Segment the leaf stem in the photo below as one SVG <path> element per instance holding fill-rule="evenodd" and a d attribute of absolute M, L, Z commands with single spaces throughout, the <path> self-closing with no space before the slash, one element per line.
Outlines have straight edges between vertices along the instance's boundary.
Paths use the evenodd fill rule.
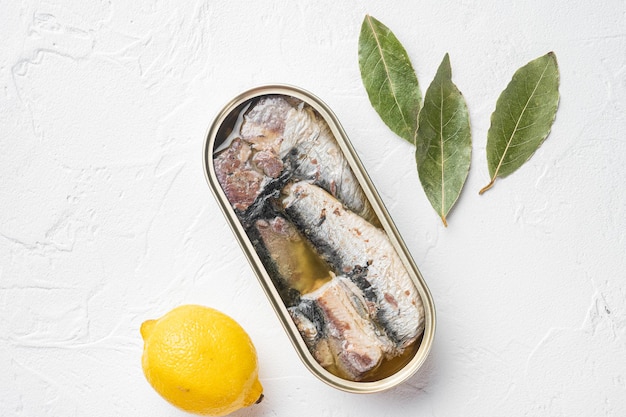
<path fill-rule="evenodd" d="M 441 217 L 444 227 L 446 227 L 447 229 L 448 226 L 445 215 L 442 215 Z"/>
<path fill-rule="evenodd" d="M 494 185 L 496 179 L 495 175 L 494 177 L 490 182 L 489 184 L 488 184 L 479 191 L 479 195 L 481 195 L 488 190 Z"/>

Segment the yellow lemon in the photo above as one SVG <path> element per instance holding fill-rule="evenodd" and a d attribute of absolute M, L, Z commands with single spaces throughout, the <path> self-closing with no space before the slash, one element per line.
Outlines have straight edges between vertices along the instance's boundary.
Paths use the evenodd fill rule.
<path fill-rule="evenodd" d="M 160 395 L 172 404 L 186 411 L 203 415 L 222 416 L 260 401 L 263 389 L 258 379 L 258 367 L 256 351 L 249 336 L 240 325 L 228 316 L 214 309 L 196 305 L 184 305 L 174 309 L 159 319 L 145 321 L 140 328 L 144 343 L 142 361 L 143 371 L 148 381 Z"/>

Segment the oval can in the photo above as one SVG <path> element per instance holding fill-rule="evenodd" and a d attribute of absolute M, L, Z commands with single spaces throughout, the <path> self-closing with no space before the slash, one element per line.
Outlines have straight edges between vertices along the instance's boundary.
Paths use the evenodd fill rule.
<path fill-rule="evenodd" d="M 426 284 L 377 192 L 334 113 L 318 98 L 305 90 L 287 85 L 268 85 L 251 89 L 235 97 L 219 113 L 209 128 L 203 150 L 203 161 L 207 181 L 242 249 L 289 338 L 306 367 L 321 380 L 334 388 L 353 393 L 371 393 L 385 390 L 404 382 L 422 366 L 432 346 L 436 321 L 433 300 Z M 300 226 L 297 242 L 305 239 L 307 251 L 320 236 L 304 234 L 319 228 L 333 235 L 344 230 L 357 230 L 351 224 L 344 227 L 344 219 L 356 218 L 350 212 L 360 210 L 342 202 L 322 208 L 317 221 L 307 226 L 306 210 L 315 204 L 298 199 L 309 196 L 307 187 L 324 190 L 320 195 L 340 198 L 343 191 L 347 196 L 356 185 L 367 207 L 369 223 L 375 224 L 374 236 L 384 232 L 388 244 L 413 287 L 401 289 L 408 294 L 413 291 L 420 304 L 419 334 L 406 348 L 400 347 L 405 340 L 383 315 L 384 306 L 378 305 L 389 298 L 387 306 L 398 307 L 399 302 L 387 293 L 375 293 L 384 283 L 377 285 L 363 284 L 362 275 L 367 280 L 377 275 L 372 271 L 381 269 L 377 260 L 361 262 L 359 268 L 340 270 L 343 260 L 332 263 L 335 258 L 322 256 L 324 265 L 336 265 L 335 271 L 325 280 L 298 281 L 302 274 L 293 274 L 295 278 L 287 284 L 277 278 L 285 264 L 272 257 L 273 244 L 260 232 L 272 227 L 282 232 L 282 214 L 270 220 L 267 213 L 284 210 L 287 223 Z M 328 340 L 321 336 L 330 325 L 334 336 L 337 332 L 347 339 L 353 336 L 340 332 L 351 327 L 343 322 L 322 321 L 323 325 L 314 320 L 308 329 L 298 317 L 300 305 L 314 305 L 319 314 L 321 301 L 328 305 L 324 284 L 319 290 L 306 282 L 330 282 L 348 288 L 348 303 L 357 322 L 365 315 L 365 328 L 374 330 L 368 333 L 381 340 L 379 352 L 402 351 L 396 359 L 383 359 L 374 372 L 347 378 L 343 366 L 328 365 L 325 358 L 329 357 L 339 363 L 338 356 L 346 358 L 350 372 L 354 363 L 371 360 L 374 354 L 341 350 L 340 346 L 353 345 L 350 340 Z M 313 142 L 291 148 L 287 139 L 292 124 L 265 111 L 259 103 L 268 103 L 275 98 L 276 107 L 303 117 L 311 117 L 324 126 L 323 132 L 305 130 Z M 324 167 L 318 167 L 328 155 L 336 155 L 349 166 L 352 176 L 325 179 Z M 334 143 L 331 150 L 310 148 L 320 146 L 322 134 L 332 135 Z M 343 247 L 365 247 L 379 254 L 379 247 L 371 249 L 359 232 L 360 241 Z M 242 139 L 241 131 L 255 139 Z M 245 167 L 252 163 L 255 168 L 248 172 Z M 272 138 L 280 141 L 280 152 Z M 329 345 L 334 355 L 326 356 Z M 289 257 L 300 251 L 288 250 Z M 311 270 L 311 261 L 303 264 Z M 418 324 L 408 321 L 417 329 Z M 301 163 L 310 165 L 303 169 Z M 241 181 L 248 181 L 243 187 Z M 401 320 L 404 313 L 398 313 Z"/>

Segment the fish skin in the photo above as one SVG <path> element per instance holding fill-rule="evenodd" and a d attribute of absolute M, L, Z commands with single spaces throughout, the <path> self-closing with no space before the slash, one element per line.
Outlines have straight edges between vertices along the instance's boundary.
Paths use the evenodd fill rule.
<path fill-rule="evenodd" d="M 395 343 L 399 349 L 404 349 L 416 340 L 424 330 L 424 308 L 418 292 L 405 267 L 384 231 L 372 225 L 356 214 L 346 209 L 338 200 L 322 189 L 304 181 L 286 185 L 283 191 L 284 197 L 282 201 L 283 208 L 289 218 L 311 242 L 318 252 L 333 268 L 337 274 L 344 274 L 350 277 L 365 295 L 370 315 Z"/>
<path fill-rule="evenodd" d="M 289 309 L 290 314 L 313 356 L 323 367 L 337 370 L 339 375 L 355 381 L 361 380 L 380 365 L 381 361 L 389 354 L 395 354 L 395 346 L 385 335 L 380 333 L 368 317 L 361 292 L 348 278 L 337 276 L 313 292 L 303 295 L 298 305 Z"/>
<path fill-rule="evenodd" d="M 298 179 L 310 181 L 323 188 L 356 213 L 372 222 L 376 221 L 376 215 L 352 170 L 328 124 L 312 107 L 302 104 L 289 112 L 285 121 L 283 139 L 280 148 L 280 156 L 283 160 L 287 158 L 295 159 L 293 176 Z"/>

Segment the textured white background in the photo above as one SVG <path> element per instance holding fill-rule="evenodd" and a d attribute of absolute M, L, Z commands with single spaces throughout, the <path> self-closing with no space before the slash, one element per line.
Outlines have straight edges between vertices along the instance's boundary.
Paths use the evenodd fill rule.
<path fill-rule="evenodd" d="M 533 0 L 525 1 L 429 0 L 415 2 L 142 0 L 0 0 L 0 416 L 185 416 L 161 399 L 144 380 L 140 364 L 142 346 L 139 325 L 183 303 L 211 305 L 233 316 L 247 329 L 257 346 L 266 400 L 237 416 L 626 416 L 626 3 L 622 0 Z M 335 391 L 309 374 L 296 356 L 206 184 L 201 163 L 203 137 L 214 116 L 226 102 L 245 89 L 272 82 L 289 83 L 312 91 L 334 109 L 372 178 L 432 291 L 438 314 L 437 338 L 425 366 L 407 383 L 384 393 L 362 396 Z M 425 92 L 444 54 L 450 52 L 454 80 L 466 97 L 471 115 L 474 154 L 467 184 L 445 230 L 420 189 L 410 146 L 389 131 L 370 106 L 359 76 L 356 47 L 361 23 L 366 12 L 385 22 L 405 45 Z M 561 102 L 551 136 L 527 164 L 481 197 L 476 192 L 488 182 L 485 154 L 486 134 L 496 99 L 517 68 L 554 49 L 561 71 Z"/>

